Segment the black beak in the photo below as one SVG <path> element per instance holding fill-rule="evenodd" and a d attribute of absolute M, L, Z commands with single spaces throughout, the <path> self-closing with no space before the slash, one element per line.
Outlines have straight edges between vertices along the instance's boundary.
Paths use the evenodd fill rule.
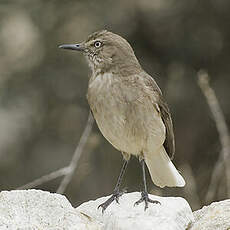
<path fill-rule="evenodd" d="M 59 48 L 66 49 L 74 50 L 79 51 L 84 51 L 84 49 L 85 49 L 83 44 L 81 43 L 77 44 L 68 44 L 60 45 Z"/>

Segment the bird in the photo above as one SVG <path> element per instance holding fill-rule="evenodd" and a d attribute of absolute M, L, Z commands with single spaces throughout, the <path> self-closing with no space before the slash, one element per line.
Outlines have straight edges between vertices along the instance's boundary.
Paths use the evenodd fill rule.
<path fill-rule="evenodd" d="M 129 161 L 132 155 L 136 156 L 139 160 L 141 167 L 143 178 L 143 188 L 140 199 L 133 205 L 138 205 L 144 201 L 144 211 L 148 208 L 150 203 L 160 204 L 159 201 L 150 199 L 147 189 L 146 174 L 146 164 L 148 169 L 153 183 L 162 188 L 166 186 L 171 187 L 184 187 L 185 181 L 172 162 L 175 152 L 175 141 L 172 120 L 168 105 L 159 87 L 154 79 L 143 69 L 138 61 L 132 48 L 128 41 L 119 35 L 106 30 L 102 30 L 91 33 L 85 41 L 79 43 L 59 45 L 59 48 L 77 51 L 81 51 L 85 57 L 91 70 L 91 75 L 88 84 L 87 100 L 94 118 L 101 133 L 123 156 L 123 164 L 115 187 L 111 196 L 97 208 L 102 208 L 102 213 L 115 200 L 118 204 L 119 198 L 125 192 L 120 189 L 121 183 Z"/>

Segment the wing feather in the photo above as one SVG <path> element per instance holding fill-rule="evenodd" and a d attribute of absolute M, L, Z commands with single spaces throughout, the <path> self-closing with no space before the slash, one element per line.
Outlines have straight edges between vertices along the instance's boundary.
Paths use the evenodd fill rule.
<path fill-rule="evenodd" d="M 171 116 L 169 108 L 163 96 L 161 91 L 154 79 L 146 73 L 143 75 L 143 79 L 144 77 L 146 87 L 152 91 L 153 99 L 154 97 L 153 103 L 158 105 L 158 106 L 160 110 L 161 117 L 165 125 L 166 129 L 166 138 L 164 144 L 165 149 L 171 159 L 173 159 L 175 152 L 175 140 L 174 136 L 173 125 Z"/>

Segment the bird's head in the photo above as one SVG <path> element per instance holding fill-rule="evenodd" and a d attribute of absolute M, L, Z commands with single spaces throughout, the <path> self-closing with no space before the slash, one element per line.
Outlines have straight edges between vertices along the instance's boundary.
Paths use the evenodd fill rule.
<path fill-rule="evenodd" d="M 83 52 L 85 56 L 88 61 L 89 65 L 93 72 L 97 70 L 105 72 L 108 71 L 116 71 L 117 69 L 128 68 L 141 68 L 136 58 L 132 48 L 126 40 L 120 36 L 111 32 L 104 30 L 101 31 L 95 32 L 89 36 L 87 40 L 83 42 L 76 44 L 68 44 L 59 46 L 59 48 L 74 50 Z"/>

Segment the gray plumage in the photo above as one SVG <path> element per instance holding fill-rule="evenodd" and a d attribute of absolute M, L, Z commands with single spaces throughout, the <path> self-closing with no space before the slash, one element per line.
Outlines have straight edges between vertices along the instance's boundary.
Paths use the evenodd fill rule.
<path fill-rule="evenodd" d="M 161 187 L 168 186 L 184 186 L 185 182 L 171 161 L 175 153 L 175 145 L 172 121 L 168 106 L 164 99 L 160 89 L 154 79 L 143 70 L 136 57 L 130 45 L 125 39 L 114 33 L 103 30 L 90 35 L 86 41 L 79 44 L 77 50 L 82 50 L 87 60 L 92 72 L 89 82 L 87 97 L 92 112 L 99 128 L 104 137 L 117 149 L 122 152 L 125 159 L 129 159 L 131 154 L 145 160 L 151 175 L 152 181 L 157 185 Z"/>

